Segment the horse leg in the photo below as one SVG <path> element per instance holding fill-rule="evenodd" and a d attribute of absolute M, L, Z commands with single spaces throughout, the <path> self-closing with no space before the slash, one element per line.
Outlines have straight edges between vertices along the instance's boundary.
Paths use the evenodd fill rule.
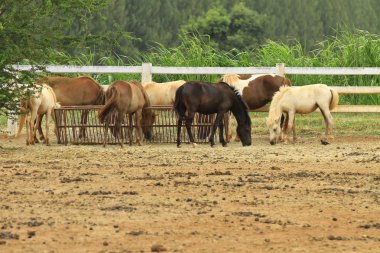
<path fill-rule="evenodd" d="M 320 109 L 324 118 L 325 124 L 326 125 L 325 136 L 326 141 L 328 141 L 328 139 L 332 133 L 333 123 L 333 119 L 331 113 L 328 109 L 319 107 L 321 108 Z"/>
<path fill-rule="evenodd" d="M 35 143 L 35 121 L 37 117 L 37 108 L 33 108 L 31 114 L 30 123 L 29 121 L 30 129 L 29 144 L 30 144 L 34 145 Z"/>
<path fill-rule="evenodd" d="M 227 145 L 227 143 L 225 139 L 224 138 L 223 130 L 224 128 L 223 123 L 224 125 L 223 119 L 221 119 L 219 125 L 219 139 L 222 144 L 223 147 L 226 147 Z M 225 114 L 224 113 L 222 117 L 224 117 Z"/>
<path fill-rule="evenodd" d="M 104 133 L 103 147 L 106 147 L 108 140 L 108 136 L 109 120 L 109 116 L 106 116 L 105 122 Z"/>
<path fill-rule="evenodd" d="M 131 113 L 129 113 L 128 116 L 129 123 L 128 128 L 129 141 L 129 145 L 132 146 L 133 141 L 133 137 L 132 133 L 133 129 L 133 118 Z"/>
<path fill-rule="evenodd" d="M 178 117 L 177 126 L 177 146 L 179 149 L 181 141 L 180 137 L 183 120 L 184 115 L 183 117 L 183 115 L 179 115 Z"/>
<path fill-rule="evenodd" d="M 296 133 L 296 129 L 295 118 L 294 118 L 292 127 L 293 137 L 293 143 L 295 143 L 297 139 Z"/>
<path fill-rule="evenodd" d="M 46 133 L 45 142 L 48 147 L 50 145 L 49 140 L 49 118 L 52 111 L 52 109 L 48 109 L 48 112 L 47 110 L 45 121 L 46 121 L 45 124 L 45 130 L 46 128 L 45 135 Z"/>
<path fill-rule="evenodd" d="M 287 142 L 287 138 L 289 130 L 294 128 L 293 127 L 295 122 L 295 112 L 291 111 L 289 111 L 288 114 L 288 121 L 287 128 L 285 132 L 286 136 L 284 137 L 285 141 L 286 142 Z M 296 132 L 293 132 L 293 142 L 295 137 L 294 134 Z"/>
<path fill-rule="evenodd" d="M 42 141 L 46 140 L 45 139 L 42 129 L 42 125 L 43 115 L 42 115 L 37 119 L 36 123 L 38 126 L 38 130 L 41 142 Z M 37 138 L 36 139 L 37 141 Z"/>
<path fill-rule="evenodd" d="M 26 115 L 25 126 L 26 124 L 26 145 L 29 145 L 30 143 L 30 122 L 29 115 Z"/>
<path fill-rule="evenodd" d="M 194 147 L 197 145 L 194 140 L 194 138 L 191 131 L 191 124 L 194 118 L 195 113 L 193 112 L 189 112 L 188 110 L 188 114 L 186 118 L 185 124 L 186 128 L 190 141 Z"/>
<path fill-rule="evenodd" d="M 212 148 L 215 144 L 214 140 L 216 129 L 219 126 L 220 129 L 220 123 L 222 126 L 222 121 L 223 113 L 218 112 L 211 130 L 210 141 L 211 146 Z M 223 143 L 222 140 L 221 141 L 223 144 L 223 146 L 225 145 L 225 141 L 223 137 Z"/>
<path fill-rule="evenodd" d="M 284 132 L 287 131 L 288 127 L 289 117 L 288 113 L 283 113 L 281 117 L 281 125 L 280 123 L 281 128 L 281 132 L 280 139 L 278 140 L 283 141 L 284 139 Z M 285 118 L 284 115 L 285 114 Z"/>
<path fill-rule="evenodd" d="M 82 125 L 87 125 L 88 116 L 89 112 L 88 110 L 84 110 L 81 116 L 81 126 L 82 124 L 81 128 L 80 126 L 79 135 L 80 140 L 81 138 L 85 138 L 86 136 L 86 132 L 85 134 L 86 128 Z"/>
<path fill-rule="evenodd" d="M 140 109 L 136 111 L 136 129 L 137 133 L 136 138 L 137 136 L 137 142 L 140 147 L 142 144 L 141 142 L 143 138 L 142 125 L 141 127 L 142 113 L 142 109 Z"/>
<path fill-rule="evenodd" d="M 119 112 L 115 121 L 115 126 L 116 136 L 118 140 L 121 147 L 122 149 L 123 147 L 123 142 L 122 133 L 121 124 L 123 120 L 124 116 L 125 118 L 125 113 L 123 112 Z"/>

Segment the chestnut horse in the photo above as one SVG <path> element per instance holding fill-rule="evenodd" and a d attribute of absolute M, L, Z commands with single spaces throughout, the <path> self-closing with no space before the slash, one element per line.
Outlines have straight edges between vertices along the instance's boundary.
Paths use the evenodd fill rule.
<path fill-rule="evenodd" d="M 75 78 L 63 77 L 45 77 L 37 81 L 37 84 L 47 83 L 53 90 L 56 96 L 58 102 L 63 106 L 69 106 L 92 105 L 99 105 L 104 104 L 104 91 L 100 84 L 90 77 L 85 76 Z M 84 111 L 81 117 L 81 124 L 86 124 L 87 120 L 88 112 Z M 42 141 L 44 139 L 43 132 L 40 126 L 38 130 Z M 22 114 L 20 119 L 20 123 L 19 132 L 22 128 L 22 124 L 24 120 Z M 85 134 L 85 130 L 86 129 L 82 128 L 79 137 L 83 137 Z M 37 125 L 41 126 L 42 117 L 39 117 L 39 121 Z"/>
<path fill-rule="evenodd" d="M 278 91 L 280 87 L 284 85 L 288 86 L 292 85 L 291 81 L 287 78 L 272 74 L 243 75 L 233 74 L 227 74 L 221 77 L 221 81 L 225 82 L 235 87 L 239 92 L 243 99 L 247 104 L 250 109 L 257 109 L 265 105 L 272 100 L 274 93 Z M 282 115 L 281 122 L 282 127 L 284 120 L 287 121 L 287 117 L 285 120 Z M 229 139 L 232 139 L 232 134 L 233 133 L 229 134 Z M 232 126 L 235 122 L 230 121 Z"/>
<path fill-rule="evenodd" d="M 226 83 L 221 82 L 216 84 L 206 83 L 195 81 L 191 81 L 186 83 L 179 88 L 177 90 L 175 98 L 174 108 L 178 114 L 177 137 L 177 147 L 180 147 L 180 134 L 183 120 L 186 119 L 185 124 L 190 141 L 195 146 L 194 138 L 191 132 L 191 124 L 196 112 L 207 115 L 217 113 L 216 118 L 211 131 L 210 140 L 211 147 L 215 146 L 214 137 L 216 129 L 219 125 L 219 138 L 223 146 L 226 146 L 226 142 L 223 135 L 223 117 L 226 112 L 231 111 L 238 123 L 237 129 L 237 133 L 241 139 L 243 146 L 247 146 L 251 145 L 251 121 L 247 111 L 247 106 L 242 99 L 237 90 Z"/>
<path fill-rule="evenodd" d="M 327 142 L 327 139 L 332 132 L 333 123 L 333 119 L 330 111 L 336 107 L 339 101 L 339 96 L 337 92 L 324 84 L 315 84 L 311 85 L 307 85 L 298 87 L 281 87 L 279 91 L 274 96 L 270 108 L 267 121 L 267 126 L 269 130 L 270 138 L 270 144 L 274 145 L 278 140 L 282 131 L 279 122 L 281 116 L 283 112 L 287 112 L 289 116 L 288 124 L 284 128 L 285 134 L 291 128 L 293 132 L 293 142 L 296 142 L 295 121 L 295 113 L 304 114 L 310 113 L 319 108 L 324 118 L 326 127 L 325 136 Z"/>
<path fill-rule="evenodd" d="M 143 131 L 146 138 L 151 140 L 152 134 L 152 127 L 154 119 L 154 115 L 152 111 L 149 99 L 141 84 L 136 81 L 124 82 L 126 81 L 115 81 L 108 87 L 105 95 L 106 103 L 99 111 L 98 116 L 101 123 L 105 123 L 104 140 L 103 146 L 106 146 L 108 139 L 108 129 L 111 116 L 116 111 L 115 126 L 113 132 L 122 147 L 123 147 L 123 140 L 121 124 L 128 113 L 129 125 L 129 142 L 132 146 L 132 131 L 133 125 L 132 114 L 135 114 L 135 118 L 137 134 L 136 134 L 138 146 L 143 139 Z"/>
<path fill-rule="evenodd" d="M 177 89 L 185 83 L 185 81 L 183 80 L 177 80 L 179 81 L 166 82 L 162 83 L 150 82 L 144 83 L 143 86 L 145 90 L 149 97 L 150 101 L 152 105 L 166 105 L 171 106 L 174 104 L 175 96 Z"/>

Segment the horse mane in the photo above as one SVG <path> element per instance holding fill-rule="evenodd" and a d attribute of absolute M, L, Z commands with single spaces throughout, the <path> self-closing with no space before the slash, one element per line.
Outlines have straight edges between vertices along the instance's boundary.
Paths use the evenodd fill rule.
<path fill-rule="evenodd" d="M 248 112 L 248 106 L 244 100 L 243 99 L 239 92 L 234 86 L 229 84 L 225 82 L 220 82 L 218 83 L 226 86 L 233 91 L 238 100 L 239 104 L 243 109 L 244 115 L 246 118 L 246 120 L 250 122 L 250 118 Z"/>
<path fill-rule="evenodd" d="M 236 83 L 240 80 L 240 76 L 237 74 L 225 74 L 224 76 L 223 74 L 221 81 L 229 84 L 232 85 Z"/>
<path fill-rule="evenodd" d="M 139 81 L 135 80 L 130 80 L 132 81 L 128 81 L 133 84 L 134 84 L 139 87 L 144 97 L 145 103 L 144 107 L 142 108 L 146 108 L 151 106 L 151 105 L 148 94 L 146 93 L 145 89 L 146 85 L 151 85 L 156 82 L 153 82 L 145 83 L 144 87 Z"/>
<path fill-rule="evenodd" d="M 287 86 L 281 86 L 279 90 L 279 91 L 275 92 L 270 105 L 270 107 L 267 121 L 267 125 L 270 126 L 274 124 L 276 120 L 277 120 L 280 118 L 281 114 L 282 113 L 275 109 L 277 108 L 279 102 L 284 95 L 285 94 L 292 89 L 291 87 Z"/>

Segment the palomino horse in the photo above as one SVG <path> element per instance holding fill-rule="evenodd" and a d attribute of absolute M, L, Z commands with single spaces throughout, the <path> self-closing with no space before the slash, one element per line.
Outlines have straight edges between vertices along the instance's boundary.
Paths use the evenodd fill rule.
<path fill-rule="evenodd" d="M 324 84 L 312 84 L 314 85 L 309 85 L 297 87 L 281 87 L 279 91 L 274 96 L 271 104 L 267 121 L 267 125 L 269 130 L 270 140 L 270 144 L 274 145 L 278 140 L 281 133 L 281 129 L 279 122 L 281 116 L 283 112 L 288 113 L 289 117 L 288 123 L 284 128 L 285 133 L 292 129 L 293 133 L 293 142 L 297 141 L 296 140 L 295 123 L 294 125 L 295 117 L 295 113 L 304 114 L 310 113 L 319 108 L 324 118 L 326 126 L 325 134 L 326 140 L 331 132 L 332 134 L 333 120 L 330 110 L 334 109 L 337 105 L 339 100 L 339 96 L 337 92 Z"/>
<path fill-rule="evenodd" d="M 230 110 L 235 117 L 238 124 L 237 129 L 237 133 L 241 139 L 243 146 L 247 146 L 251 145 L 251 121 L 247 111 L 247 107 L 241 97 L 235 89 L 226 83 L 221 82 L 216 84 L 206 83 L 194 81 L 190 81 L 178 88 L 176 93 L 174 107 L 179 116 L 177 128 L 177 147 L 180 147 L 180 135 L 183 119 L 186 118 L 185 124 L 190 141 L 194 146 L 196 145 L 190 127 L 196 112 L 207 115 L 217 113 L 214 125 L 213 125 L 210 138 L 210 143 L 212 147 L 215 145 L 214 138 L 216 129 L 219 125 L 219 137 L 223 147 L 227 144 L 223 136 L 223 123 L 222 119 L 225 113 Z"/>
<path fill-rule="evenodd" d="M 143 138 L 143 131 L 147 139 L 151 139 L 152 135 L 152 126 L 154 119 L 154 115 L 150 106 L 150 102 L 148 97 L 141 84 L 136 81 L 124 82 L 126 81 L 114 81 L 108 88 L 105 95 L 106 101 L 105 105 L 99 110 L 98 116 L 101 123 L 105 123 L 105 130 L 103 147 L 106 146 L 108 137 L 108 131 L 109 123 L 112 113 L 116 111 L 115 126 L 113 132 L 122 147 L 123 147 L 123 139 L 121 125 L 126 115 L 129 114 L 129 140 L 131 146 L 132 144 L 132 130 L 133 126 L 132 113 L 136 116 L 135 120 L 137 129 L 137 142 L 140 146 Z"/>
<path fill-rule="evenodd" d="M 272 74 L 243 75 L 231 74 L 227 74 L 222 77 L 221 81 L 225 82 L 235 87 L 239 92 L 250 109 L 257 109 L 265 105 L 272 100 L 274 93 L 278 91 L 281 86 L 285 85 L 290 86 L 292 85 L 291 81 L 287 78 Z M 284 121 L 284 117 L 281 117 L 281 127 Z M 233 121 L 230 121 L 231 125 L 235 125 Z M 232 139 L 232 132 L 229 137 Z"/>
<path fill-rule="evenodd" d="M 150 101 L 152 105 L 166 105 L 171 106 L 174 104 L 175 96 L 177 89 L 185 83 L 185 81 L 183 80 L 180 80 L 176 81 L 160 83 L 152 82 L 144 83 L 143 86 L 145 90 L 149 97 Z"/>
<path fill-rule="evenodd" d="M 99 105 L 104 104 L 104 92 L 102 87 L 93 78 L 86 76 L 76 78 L 62 77 L 46 77 L 41 79 L 36 82 L 40 84 L 44 83 L 48 84 L 53 89 L 56 96 L 58 102 L 63 106 L 95 105 Z M 87 124 L 88 112 L 85 111 L 81 116 L 81 124 Z M 85 134 L 85 130 L 86 129 L 82 128 L 79 137 L 83 137 Z M 38 128 L 42 140 L 43 138 L 43 133 L 41 127 Z M 21 115 L 20 120 L 20 124 L 19 132 L 22 128 L 22 124 L 23 120 Z M 40 117 L 39 120 L 38 125 L 41 125 L 42 117 Z"/>
<path fill-rule="evenodd" d="M 23 113 L 25 119 L 26 117 L 26 124 L 27 136 L 26 143 L 27 145 L 31 144 L 33 145 L 37 139 L 36 136 L 37 127 L 40 127 L 39 123 L 39 119 L 44 115 L 46 115 L 46 132 L 45 143 L 49 146 L 49 118 L 51 114 L 54 119 L 52 112 L 54 108 L 59 108 L 60 106 L 57 102 L 57 100 L 53 90 L 51 87 L 45 84 L 40 85 L 36 86 L 37 91 L 31 96 L 29 98 L 21 99 L 21 110 Z M 30 119 L 28 118 L 27 114 L 29 111 L 31 112 Z M 35 125 L 35 121 L 37 118 L 37 125 Z M 16 136 L 21 132 L 19 131 Z"/>

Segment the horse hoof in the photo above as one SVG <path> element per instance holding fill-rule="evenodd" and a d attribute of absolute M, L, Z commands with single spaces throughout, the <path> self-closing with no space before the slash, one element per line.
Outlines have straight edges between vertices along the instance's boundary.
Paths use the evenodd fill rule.
<path fill-rule="evenodd" d="M 181 145 L 177 145 L 177 148 L 181 148 L 182 146 Z"/>
<path fill-rule="evenodd" d="M 221 145 L 224 147 L 227 147 L 227 143 L 225 143 Z"/>

